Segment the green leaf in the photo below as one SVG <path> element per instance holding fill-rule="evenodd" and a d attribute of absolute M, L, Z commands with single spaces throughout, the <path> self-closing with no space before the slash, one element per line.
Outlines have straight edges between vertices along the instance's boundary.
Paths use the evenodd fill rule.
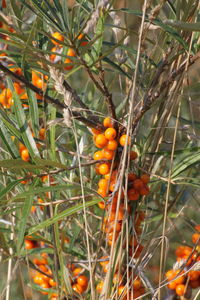
<path fill-rule="evenodd" d="M 19 224 L 19 228 L 17 244 L 17 251 L 18 255 L 20 254 L 20 250 L 23 244 L 25 232 L 26 230 L 26 226 L 27 220 L 31 210 L 31 208 L 33 201 L 33 197 L 26 197 L 22 210 L 22 213 Z"/>
<path fill-rule="evenodd" d="M 8 193 L 17 185 L 21 182 L 21 180 L 17 180 L 15 181 L 14 181 L 6 185 L 6 187 L 0 191 L 0 199 L 2 198 Z"/>
<path fill-rule="evenodd" d="M 51 225 L 61 220 L 66 217 L 74 214 L 82 210 L 83 210 L 83 204 L 79 204 L 77 205 L 76 205 L 71 208 L 69 208 L 65 210 L 60 213 L 59 213 L 53 217 L 46 220 L 41 223 L 34 226 L 28 230 L 28 235 L 30 235 Z M 89 201 L 85 203 L 85 206 L 86 208 L 92 206 L 96 204 L 100 201 L 102 200 L 95 200 Z"/>
<path fill-rule="evenodd" d="M 192 154 L 188 155 L 179 162 L 174 168 L 172 174 L 172 179 L 178 176 L 179 174 L 192 167 L 200 162 L 200 151 L 199 151 L 194 154 Z"/>
<path fill-rule="evenodd" d="M 120 73 L 124 75 L 130 79 L 131 79 L 131 76 L 126 72 L 118 65 L 111 60 L 107 57 L 106 57 L 102 59 L 104 60 L 102 61 L 104 61 L 109 64 L 116 70 Z"/>
<path fill-rule="evenodd" d="M 171 26 L 181 30 L 190 31 L 195 31 L 199 32 L 200 30 L 200 22 L 192 23 L 185 22 L 173 20 L 167 19 L 169 20 L 164 20 L 164 22 L 163 23 Z"/>
<path fill-rule="evenodd" d="M 15 145 L 12 139 L 11 138 L 10 134 L 4 124 L 2 119 L 0 119 L 0 136 L 2 140 L 7 148 L 7 149 L 12 157 L 15 158 L 19 156 L 19 154 L 18 150 Z"/>
<path fill-rule="evenodd" d="M 105 19 L 104 17 L 100 17 L 98 20 L 95 33 L 95 37 L 98 37 L 94 43 L 93 46 L 92 51 L 92 55 L 95 62 L 98 59 L 102 49 L 103 37 L 104 25 Z"/>

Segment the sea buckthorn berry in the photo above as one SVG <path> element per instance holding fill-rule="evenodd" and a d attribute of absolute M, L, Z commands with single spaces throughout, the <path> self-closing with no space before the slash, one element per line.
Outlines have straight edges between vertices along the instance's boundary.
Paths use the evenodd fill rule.
<path fill-rule="evenodd" d="M 195 281 L 199 279 L 200 275 L 200 271 L 189 271 L 188 276 L 188 277 L 190 281 Z"/>
<path fill-rule="evenodd" d="M 49 282 L 44 282 L 39 286 L 45 289 L 49 289 L 51 286 L 47 283 Z M 44 291 L 40 293 L 44 294 L 42 295 L 48 295 L 48 291 Z"/>
<path fill-rule="evenodd" d="M 112 120 L 108 117 L 107 117 L 103 120 L 103 124 L 105 128 L 112 128 L 113 126 Z"/>
<path fill-rule="evenodd" d="M 42 141 L 43 140 L 45 139 L 46 129 L 45 128 L 41 128 L 39 131 L 39 137 Z"/>
<path fill-rule="evenodd" d="M 69 48 L 67 52 L 67 56 L 75 57 L 76 53 L 75 52 L 72 48 Z"/>
<path fill-rule="evenodd" d="M 104 158 L 104 154 L 103 151 L 96 151 L 93 156 L 94 160 L 102 160 Z"/>
<path fill-rule="evenodd" d="M 185 294 L 186 290 L 186 286 L 183 284 L 178 284 L 176 287 L 176 294 L 180 296 L 183 296 Z"/>
<path fill-rule="evenodd" d="M 127 289 L 126 286 L 122 285 L 121 284 L 118 288 L 118 295 L 122 295 L 123 293 L 124 297 L 127 293 Z"/>
<path fill-rule="evenodd" d="M 141 194 L 139 195 L 145 196 L 149 194 L 150 192 L 149 188 L 147 186 L 143 187 L 142 189 L 140 189 L 139 193 Z"/>
<path fill-rule="evenodd" d="M 102 134 L 101 133 L 101 131 L 94 128 L 91 129 L 91 130 L 94 135 Z"/>
<path fill-rule="evenodd" d="M 117 273 L 115 275 L 114 273 L 113 280 L 113 284 L 120 284 L 122 282 L 123 276 L 121 274 Z"/>
<path fill-rule="evenodd" d="M 105 209 L 106 206 L 104 201 L 100 201 L 99 203 L 98 201 L 98 205 L 100 209 Z"/>
<path fill-rule="evenodd" d="M 106 189 L 100 188 L 97 190 L 97 193 L 103 197 L 103 198 L 107 196 L 107 192 Z"/>
<path fill-rule="evenodd" d="M 176 276 L 177 276 L 179 277 L 174 280 L 174 281 L 177 285 L 180 284 L 184 283 L 185 279 L 185 276 L 183 276 L 185 275 L 179 276 L 185 272 L 180 272 L 180 270 L 176 270 L 175 273 L 176 271 Z"/>
<path fill-rule="evenodd" d="M 65 70 L 69 70 L 73 69 L 72 60 L 70 58 L 66 58 L 64 62 L 66 65 L 64 68 Z"/>
<path fill-rule="evenodd" d="M 176 276 L 176 271 L 172 269 L 170 270 L 168 270 L 165 274 L 165 275 L 169 282 L 170 281 Z"/>
<path fill-rule="evenodd" d="M 87 276 L 83 275 L 81 275 L 77 278 L 77 282 L 80 286 L 85 287 L 87 287 L 88 283 L 88 279 Z"/>
<path fill-rule="evenodd" d="M 109 140 L 106 146 L 107 151 L 108 150 L 112 150 L 113 151 L 117 149 L 118 145 L 117 141 L 115 140 Z"/>
<path fill-rule="evenodd" d="M 113 128 L 107 128 L 104 134 L 105 134 L 106 139 L 109 140 L 114 140 L 117 134 L 116 130 Z"/>
<path fill-rule="evenodd" d="M 196 225 L 195 228 L 196 231 L 200 232 L 200 225 Z"/>
<path fill-rule="evenodd" d="M 195 245 L 196 244 L 198 243 L 200 246 L 200 233 L 194 233 L 192 236 L 192 241 Z"/>
<path fill-rule="evenodd" d="M 178 246 L 175 252 L 176 256 L 182 258 L 184 255 L 185 246 Z"/>
<path fill-rule="evenodd" d="M 73 270 L 73 274 L 75 277 L 82 273 L 84 270 L 83 268 L 78 267 Z"/>
<path fill-rule="evenodd" d="M 108 142 L 108 141 L 104 134 L 98 134 L 96 138 L 96 144 L 103 148 L 104 147 L 105 147 Z"/>
<path fill-rule="evenodd" d="M 130 145 L 131 141 L 130 136 L 128 136 L 125 134 L 121 136 L 119 140 L 119 142 L 121 146 L 125 146 L 127 140 L 127 144 Z"/>
<path fill-rule="evenodd" d="M 150 180 L 150 176 L 148 174 L 144 174 L 139 178 L 144 182 L 142 183 L 148 184 Z"/>
<path fill-rule="evenodd" d="M 34 242 L 36 241 L 26 239 L 25 242 L 25 249 L 29 250 L 37 247 L 37 242 Z"/>
<path fill-rule="evenodd" d="M 172 282 L 171 282 L 167 285 L 169 289 L 175 290 L 177 285 L 173 280 Z"/>
<path fill-rule="evenodd" d="M 114 231 L 115 230 L 116 232 L 120 232 L 121 230 L 121 225 L 122 227 L 121 222 L 117 222 L 115 227 L 115 222 L 113 221 L 111 222 L 110 222 L 106 225 L 105 230 L 106 233 L 109 233 Z"/>
<path fill-rule="evenodd" d="M 138 157 L 137 152 L 133 151 L 131 151 L 130 154 L 130 160 L 134 160 Z"/>
<path fill-rule="evenodd" d="M 112 193 L 113 192 L 115 187 L 116 181 L 114 180 L 110 182 L 109 189 Z"/>
<path fill-rule="evenodd" d="M 34 283 L 40 285 L 44 282 L 43 274 L 39 273 L 38 271 L 35 276 L 33 278 Z"/>
<path fill-rule="evenodd" d="M 139 193 L 136 189 L 132 188 L 128 190 L 127 195 L 129 200 L 132 201 L 137 201 L 139 198 Z"/>
<path fill-rule="evenodd" d="M 129 173 L 128 176 L 128 180 L 130 181 L 134 181 L 136 178 L 137 180 L 137 178 L 136 174 L 132 173 Z"/>
<path fill-rule="evenodd" d="M 139 278 L 135 278 L 137 279 L 134 279 L 133 284 L 133 289 L 135 290 L 139 290 L 142 286 L 141 280 Z"/>
<path fill-rule="evenodd" d="M 109 173 L 110 171 L 110 164 L 106 163 L 102 163 L 104 164 L 100 164 L 99 168 L 99 172 L 101 175 L 105 175 Z"/>
<path fill-rule="evenodd" d="M 103 178 L 104 179 L 100 179 L 98 183 L 99 188 L 101 188 L 107 190 L 108 186 L 108 180 L 107 180 Z"/>
<path fill-rule="evenodd" d="M 117 175 L 117 170 L 115 170 L 110 174 L 111 173 L 104 175 L 104 177 L 105 179 L 110 180 L 111 180 L 111 181 L 115 179 Z"/>
<path fill-rule="evenodd" d="M 96 174 L 99 175 L 100 175 L 100 173 L 99 168 L 101 164 L 97 163 L 99 164 L 96 164 L 95 169 Z"/>
<path fill-rule="evenodd" d="M 191 281 L 190 280 L 189 285 L 192 289 L 196 289 L 196 288 L 200 287 L 200 281 L 198 280 L 193 280 L 195 281 Z"/>
<path fill-rule="evenodd" d="M 55 282 L 53 278 L 50 278 L 49 281 L 49 285 L 52 287 L 56 287 L 57 285 L 56 280 Z"/>
<path fill-rule="evenodd" d="M 34 258 L 33 261 L 34 264 L 39 265 L 43 265 L 48 264 L 48 262 L 46 258 Z"/>
<path fill-rule="evenodd" d="M 84 288 L 77 283 L 76 283 L 72 285 L 72 289 L 79 294 L 82 294 L 84 292 Z"/>
<path fill-rule="evenodd" d="M 109 263 L 109 259 L 108 256 L 103 256 L 99 259 L 101 259 L 100 264 L 103 268 L 105 266 Z"/>
<path fill-rule="evenodd" d="M 102 294 L 101 293 L 103 289 L 104 282 L 102 281 L 98 283 L 96 287 L 96 290 L 98 294 Z"/>
<path fill-rule="evenodd" d="M 114 156 L 115 152 L 111 150 L 103 149 L 102 152 L 103 152 L 103 156 L 105 159 L 112 160 Z"/>
<path fill-rule="evenodd" d="M 144 184 L 142 180 L 140 179 L 135 179 L 133 183 L 133 188 L 140 191 L 140 190 L 144 188 Z"/>
<path fill-rule="evenodd" d="M 51 40 L 54 45 L 62 46 L 60 44 L 61 41 L 62 43 L 64 40 L 64 36 L 62 35 L 58 32 L 54 32 L 52 35 L 52 37 L 58 40 L 59 41 L 52 40 L 54 39 Z"/>

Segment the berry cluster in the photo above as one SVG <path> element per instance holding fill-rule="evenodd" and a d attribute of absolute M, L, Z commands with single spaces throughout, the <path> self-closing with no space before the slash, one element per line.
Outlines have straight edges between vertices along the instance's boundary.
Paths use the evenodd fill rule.
<path fill-rule="evenodd" d="M 195 268 L 195 264 L 200 261 L 200 224 L 195 227 L 196 232 L 192 236 L 192 241 L 195 245 L 194 248 L 187 246 L 179 246 L 176 250 L 177 264 L 175 264 L 175 268 L 167 271 L 165 275 L 168 281 L 168 288 L 173 291 L 176 295 L 181 296 L 186 296 L 191 294 L 191 289 L 195 289 L 200 287 L 200 271 Z M 177 265 L 180 267 L 176 268 L 176 266 Z"/>

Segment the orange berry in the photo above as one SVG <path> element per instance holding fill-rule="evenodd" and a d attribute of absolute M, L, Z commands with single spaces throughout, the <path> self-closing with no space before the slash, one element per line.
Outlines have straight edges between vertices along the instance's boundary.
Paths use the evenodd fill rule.
<path fill-rule="evenodd" d="M 64 68 L 65 70 L 69 70 L 73 69 L 72 60 L 70 58 L 66 58 L 64 62 L 66 65 Z"/>
<path fill-rule="evenodd" d="M 107 151 L 108 150 L 112 150 L 113 151 L 117 149 L 118 145 L 117 141 L 115 140 L 109 140 L 106 146 Z"/>
<path fill-rule="evenodd" d="M 76 55 L 75 51 L 71 48 L 69 48 L 67 52 L 67 56 L 75 57 L 74 56 Z"/>
<path fill-rule="evenodd" d="M 25 249 L 29 250 L 37 247 L 37 243 L 34 241 L 26 239 L 25 242 Z"/>
<path fill-rule="evenodd" d="M 53 278 L 50 278 L 49 281 L 49 285 L 53 287 L 56 287 L 57 285 L 56 280 L 55 282 Z"/>
<path fill-rule="evenodd" d="M 96 160 L 100 160 L 104 159 L 104 155 L 103 151 L 96 151 L 93 156 L 93 159 Z"/>
<path fill-rule="evenodd" d="M 77 283 L 81 286 L 83 287 L 87 287 L 88 283 L 88 277 L 84 275 L 80 275 L 77 279 Z"/>
<path fill-rule="evenodd" d="M 94 135 L 102 134 L 101 133 L 101 131 L 94 128 L 91 129 L 91 130 Z"/>
<path fill-rule="evenodd" d="M 173 280 L 172 282 L 171 282 L 167 285 L 169 289 L 175 290 L 177 285 Z"/>
<path fill-rule="evenodd" d="M 147 187 L 143 187 L 139 192 L 140 192 L 140 195 L 145 196 L 149 194 L 150 192 L 149 188 L 146 186 Z"/>
<path fill-rule="evenodd" d="M 110 171 L 110 164 L 106 163 L 102 163 L 104 164 L 100 164 L 99 168 L 99 172 L 101 175 L 105 175 L 109 173 Z"/>
<path fill-rule="evenodd" d="M 104 201 L 102 201 L 98 202 L 98 204 L 99 208 L 104 210 L 106 206 Z"/>
<path fill-rule="evenodd" d="M 133 201 L 137 201 L 139 198 L 139 192 L 133 188 L 132 188 L 128 190 L 127 195 L 129 200 Z"/>
<path fill-rule="evenodd" d="M 196 244 L 198 243 L 199 246 L 200 244 L 200 233 L 194 233 L 192 236 L 192 241 L 195 245 Z"/>
<path fill-rule="evenodd" d="M 120 285 L 118 288 L 118 295 L 122 295 L 123 293 L 124 297 L 127 293 L 127 289 L 124 285 Z"/>
<path fill-rule="evenodd" d="M 56 39 L 57 40 L 59 41 L 52 40 L 54 39 L 51 40 L 54 45 L 62 46 L 60 45 L 61 44 L 59 43 L 64 41 L 64 36 L 62 35 L 58 32 L 54 32 L 52 35 L 52 37 Z"/>
<path fill-rule="evenodd" d="M 111 175 L 110 173 L 105 175 L 104 174 L 104 178 L 108 180 L 112 180 L 111 181 L 115 179 L 117 175 L 117 170 L 113 171 Z"/>
<path fill-rule="evenodd" d="M 104 282 L 102 281 L 98 283 L 96 287 L 96 290 L 98 294 L 102 294 L 101 293 L 103 289 Z"/>
<path fill-rule="evenodd" d="M 200 271 L 189 271 L 188 276 L 188 277 L 190 281 L 195 281 L 199 279 L 200 275 Z"/>
<path fill-rule="evenodd" d="M 109 140 L 114 140 L 117 134 L 116 130 L 113 128 L 107 128 L 104 134 L 105 134 L 106 139 Z"/>
<path fill-rule="evenodd" d="M 133 183 L 134 190 L 135 189 L 139 191 L 144 188 L 144 184 L 142 180 L 140 179 L 135 179 Z"/>
<path fill-rule="evenodd" d="M 104 147 L 105 147 L 108 142 L 108 141 L 104 134 L 98 134 L 96 138 L 96 144 L 103 148 Z"/>
<path fill-rule="evenodd" d="M 29 153 L 27 148 L 26 148 L 22 150 L 20 155 L 21 155 L 22 160 L 27 161 L 29 161 L 30 158 Z"/>
<path fill-rule="evenodd" d="M 100 259 L 103 261 L 100 261 L 100 265 L 103 267 L 107 265 L 108 265 L 109 261 L 109 260 L 108 256 L 102 256 Z"/>
<path fill-rule="evenodd" d="M 185 277 L 183 274 L 181 277 L 180 275 L 184 273 L 185 272 L 180 272 L 180 270 L 176 270 L 175 273 L 176 271 L 176 276 L 180 276 L 173 281 L 178 285 L 179 284 L 180 284 L 184 283 L 185 279 Z"/>
<path fill-rule="evenodd" d="M 116 181 L 114 180 L 115 181 L 111 181 L 109 186 L 109 190 L 112 192 L 113 192 L 115 187 Z"/>
<path fill-rule="evenodd" d="M 99 168 L 101 164 L 99 162 L 97 165 L 96 163 L 95 170 L 96 174 L 99 175 L 100 175 L 100 173 Z"/>
<path fill-rule="evenodd" d="M 149 183 L 150 179 L 150 176 L 147 174 L 143 174 L 140 178 L 143 182 L 144 183 L 146 184 Z"/>
<path fill-rule="evenodd" d="M 75 277 L 79 275 L 79 274 L 83 272 L 83 268 L 78 267 L 73 270 L 73 274 Z"/>
<path fill-rule="evenodd" d="M 128 175 L 128 179 L 129 181 L 133 181 L 137 178 L 136 174 L 132 173 L 129 173 Z"/>
<path fill-rule="evenodd" d="M 39 138 L 42 140 L 46 139 L 45 138 L 46 129 L 45 128 L 41 128 L 39 131 Z"/>
<path fill-rule="evenodd" d="M 127 140 L 127 144 L 130 145 L 131 141 L 130 136 L 128 136 L 125 134 L 121 136 L 119 140 L 119 142 L 121 146 L 125 146 Z"/>
<path fill-rule="evenodd" d="M 106 148 L 102 150 L 104 158 L 110 160 L 112 160 L 114 156 L 115 152 L 116 151 L 108 150 Z"/>
<path fill-rule="evenodd" d="M 178 284 L 176 287 L 176 294 L 180 296 L 183 296 L 185 294 L 186 290 L 186 286 L 183 284 Z"/>
<path fill-rule="evenodd" d="M 97 190 L 97 193 L 103 197 L 103 198 L 107 196 L 107 192 L 106 189 L 100 188 Z"/>
<path fill-rule="evenodd" d="M 33 261 L 34 264 L 39 265 L 43 265 L 48 264 L 48 262 L 46 258 L 34 258 Z"/>
<path fill-rule="evenodd" d="M 176 271 L 172 269 L 170 270 L 168 270 L 165 274 L 165 275 L 169 282 L 170 281 L 176 276 Z"/>
<path fill-rule="evenodd" d="M 189 284 L 190 287 L 194 289 L 198 288 L 199 286 L 200 288 L 200 281 L 198 280 L 193 280 L 195 281 L 190 281 Z"/>
<path fill-rule="evenodd" d="M 200 225 L 196 225 L 195 228 L 195 230 L 200 232 Z"/>
<path fill-rule="evenodd" d="M 47 283 L 49 282 L 44 282 L 39 286 L 45 289 L 49 289 L 51 286 Z M 48 291 L 47 291 L 40 292 L 44 295 L 48 295 L 49 292 Z"/>
<path fill-rule="evenodd" d="M 133 151 L 131 151 L 130 154 L 130 160 L 134 160 L 138 157 L 137 152 Z"/>
<path fill-rule="evenodd" d="M 76 283 L 72 285 L 72 289 L 79 294 L 82 294 L 84 292 L 84 288 L 77 283 Z"/>
<path fill-rule="evenodd" d="M 111 127 L 109 128 L 113 127 L 112 120 L 108 117 L 106 117 L 103 121 L 103 123 L 104 127 L 108 128 Z"/>
<path fill-rule="evenodd" d="M 135 278 L 137 279 L 134 279 L 133 284 L 133 289 L 135 290 L 139 290 L 142 286 L 141 280 L 139 278 Z"/>
<path fill-rule="evenodd" d="M 39 273 L 38 271 L 35 276 L 33 278 L 34 283 L 40 285 L 44 282 L 43 274 Z"/>
<path fill-rule="evenodd" d="M 108 186 L 108 180 L 107 180 L 103 178 L 104 179 L 100 179 L 98 183 L 99 188 L 101 188 L 107 190 Z"/>
<path fill-rule="evenodd" d="M 183 257 L 184 256 L 184 252 L 185 246 L 181 246 L 177 247 L 177 248 L 175 252 L 176 256 L 179 257 Z"/>
<path fill-rule="evenodd" d="M 122 282 L 123 276 L 121 274 L 117 273 L 115 275 L 114 273 L 113 280 L 113 284 L 120 284 Z"/>

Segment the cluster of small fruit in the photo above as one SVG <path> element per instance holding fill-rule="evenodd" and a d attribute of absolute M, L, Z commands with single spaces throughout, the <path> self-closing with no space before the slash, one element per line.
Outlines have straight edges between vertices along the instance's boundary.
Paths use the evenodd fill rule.
<path fill-rule="evenodd" d="M 40 292 L 44 295 L 49 295 L 51 300 L 54 300 L 58 298 L 58 295 L 55 289 L 57 285 L 58 284 L 54 281 L 51 269 L 49 266 L 48 261 L 48 257 L 47 253 L 41 253 L 40 256 L 35 257 L 32 259 L 32 263 L 36 266 L 37 269 L 40 269 L 37 271 L 32 269 L 30 274 L 33 280 L 33 282 L 41 288 Z M 44 247 L 43 242 L 38 242 L 34 240 L 33 240 L 31 236 L 27 236 L 25 240 L 25 249 L 27 250 L 31 250 L 31 249 Z"/>
<path fill-rule="evenodd" d="M 177 247 L 176 251 L 176 255 L 178 264 L 182 266 L 181 268 L 168 270 L 165 275 L 168 281 L 168 288 L 173 291 L 176 295 L 181 296 L 186 296 L 191 294 L 191 289 L 195 289 L 200 287 L 200 273 L 199 269 L 195 267 L 196 263 L 200 261 L 200 225 L 195 226 L 195 227 L 196 232 L 192 236 L 192 241 L 195 245 L 194 244 L 194 248 L 187 246 L 181 246 Z"/>
<path fill-rule="evenodd" d="M 127 275 L 122 276 L 122 272 L 120 274 L 118 271 L 114 274 L 113 279 L 113 289 L 117 288 L 117 295 L 124 298 L 119 298 L 124 300 L 131 299 L 135 299 L 140 296 L 144 294 L 145 291 L 142 283 L 140 278 L 139 277 L 132 274 L 132 270 L 130 268 L 129 273 L 129 279 L 131 278 L 133 279 L 129 281 L 129 289 L 125 283 L 127 279 Z M 109 257 L 107 256 L 103 256 L 100 260 L 100 264 L 103 268 L 103 272 L 107 273 L 109 266 Z M 103 290 L 104 285 L 104 281 L 101 281 L 97 284 L 96 289 L 97 293 L 101 294 Z M 124 272 L 123 272 L 124 275 L 126 273 Z"/>
<path fill-rule="evenodd" d="M 27 148 L 24 144 L 20 143 L 19 144 L 19 149 L 20 155 L 22 159 L 22 160 L 26 161 L 26 162 L 30 160 L 30 157 L 29 152 Z M 46 131 L 45 128 L 41 128 L 39 131 L 39 138 L 40 140 L 44 140 L 45 138 Z M 37 144 L 38 149 L 40 146 L 40 144 Z"/>
<path fill-rule="evenodd" d="M 62 44 L 64 41 L 64 36 L 58 32 L 54 32 L 52 35 L 53 39 L 50 41 L 56 46 L 52 48 L 50 51 L 54 53 L 50 55 L 50 60 L 53 62 L 57 62 L 58 59 L 59 61 L 59 56 L 57 59 L 57 55 L 56 53 L 60 54 L 62 50 Z M 67 52 L 67 57 L 64 62 L 66 66 L 64 68 L 65 70 L 69 70 L 73 69 L 73 62 L 71 58 L 76 56 L 76 53 L 74 49 L 70 48 L 69 48 Z M 88 43 L 83 34 L 80 34 L 77 38 L 77 39 L 80 43 L 80 46 L 86 46 Z"/>
<path fill-rule="evenodd" d="M 31 275 L 33 282 L 37 285 L 43 290 L 39 291 L 44 295 L 48 295 L 49 297 L 48 299 L 54 300 L 58 299 L 58 293 L 56 292 L 57 282 L 53 279 L 53 275 L 48 263 L 48 257 L 47 253 L 41 253 L 40 256 L 34 257 L 31 262 L 37 267 L 38 271 L 34 270 L 31 271 Z M 71 277 L 70 280 L 72 288 L 75 292 L 79 294 L 83 294 L 86 290 L 88 286 L 88 277 L 84 274 L 85 270 L 83 268 L 77 267 L 73 264 L 68 264 L 67 266 L 71 273 Z M 30 250 L 36 248 L 40 248 L 45 246 L 43 242 L 39 242 L 32 240 L 32 236 L 27 236 L 25 240 L 25 249 Z M 66 238 L 65 240 L 68 244 L 69 240 L 70 239 Z"/>

